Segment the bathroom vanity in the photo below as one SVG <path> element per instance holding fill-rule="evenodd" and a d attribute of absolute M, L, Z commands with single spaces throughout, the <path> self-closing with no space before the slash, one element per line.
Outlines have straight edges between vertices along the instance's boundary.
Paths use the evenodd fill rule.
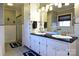
<path fill-rule="evenodd" d="M 35 52 L 42 56 L 65 56 L 72 55 L 76 55 L 76 43 L 75 45 L 77 37 L 73 37 L 69 40 L 62 39 L 54 37 L 53 37 L 50 35 L 44 35 L 44 32 L 43 34 L 41 33 L 36 33 L 38 34 L 34 33 L 31 33 L 30 39 L 28 43 L 29 44 L 28 48 L 29 48 Z"/>

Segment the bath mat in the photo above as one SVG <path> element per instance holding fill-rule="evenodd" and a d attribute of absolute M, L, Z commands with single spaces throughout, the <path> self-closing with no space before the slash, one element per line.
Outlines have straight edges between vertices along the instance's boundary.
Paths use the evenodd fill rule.
<path fill-rule="evenodd" d="M 31 51 L 29 51 L 22 54 L 25 56 L 41 56 Z"/>
<path fill-rule="evenodd" d="M 14 42 L 10 43 L 11 48 L 16 48 L 20 46 L 21 46 L 21 44 L 17 42 Z"/>

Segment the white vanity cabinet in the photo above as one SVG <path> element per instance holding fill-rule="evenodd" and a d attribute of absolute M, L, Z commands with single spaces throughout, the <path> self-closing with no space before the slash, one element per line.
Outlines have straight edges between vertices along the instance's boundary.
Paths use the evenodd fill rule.
<path fill-rule="evenodd" d="M 39 48 L 40 51 L 40 55 L 45 56 L 46 56 L 46 38 L 44 37 L 38 36 L 40 39 L 40 47 L 39 45 L 40 49 Z"/>
<path fill-rule="evenodd" d="M 67 56 L 68 54 L 69 46 L 67 42 L 63 42 L 58 40 L 52 39 L 47 38 L 47 56 Z"/>
<path fill-rule="evenodd" d="M 42 56 L 68 56 L 69 50 L 69 45 L 70 43 L 62 41 L 61 41 L 54 39 L 44 37 L 35 35 L 31 35 L 31 49 Z"/>

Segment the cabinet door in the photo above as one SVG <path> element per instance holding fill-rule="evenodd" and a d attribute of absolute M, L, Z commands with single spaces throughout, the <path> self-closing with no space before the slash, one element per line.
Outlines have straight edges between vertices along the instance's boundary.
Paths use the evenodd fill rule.
<path fill-rule="evenodd" d="M 40 37 L 40 55 L 45 56 L 46 56 L 46 38 L 44 37 Z"/>
<path fill-rule="evenodd" d="M 35 44 L 34 42 L 35 46 L 35 50 L 34 51 L 39 54 L 39 36 L 35 36 L 36 40 L 35 38 Z"/>
<path fill-rule="evenodd" d="M 67 51 L 69 50 L 69 44 L 66 42 L 60 41 L 58 40 L 57 39 L 55 44 L 57 45 L 55 45 L 57 50 L 62 50 L 60 49 Z"/>
<path fill-rule="evenodd" d="M 47 38 L 47 56 L 55 56 L 55 42 L 56 44 L 55 40 Z"/>
<path fill-rule="evenodd" d="M 31 48 L 34 52 L 35 48 L 35 39 L 33 35 L 31 35 Z"/>
<path fill-rule="evenodd" d="M 29 43 L 31 43 L 30 39 L 27 39 L 26 42 L 27 47 L 30 48 L 31 44 Z"/>
<path fill-rule="evenodd" d="M 56 52 L 56 56 L 68 56 L 68 51 L 62 50 L 57 50 Z"/>
<path fill-rule="evenodd" d="M 60 41 L 56 41 L 56 56 L 67 56 L 68 54 L 69 46 L 67 42 Z"/>
<path fill-rule="evenodd" d="M 22 44 L 28 47 L 29 49 L 30 47 L 30 43 L 31 43 L 30 39 L 30 35 L 27 39 L 26 35 L 24 35 L 24 40 L 23 38 Z"/>

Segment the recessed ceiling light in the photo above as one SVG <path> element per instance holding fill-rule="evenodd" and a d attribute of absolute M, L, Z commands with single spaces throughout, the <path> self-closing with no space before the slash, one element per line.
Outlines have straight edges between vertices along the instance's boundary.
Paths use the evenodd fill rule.
<path fill-rule="evenodd" d="M 13 3 L 7 3 L 8 6 L 13 6 Z"/>

